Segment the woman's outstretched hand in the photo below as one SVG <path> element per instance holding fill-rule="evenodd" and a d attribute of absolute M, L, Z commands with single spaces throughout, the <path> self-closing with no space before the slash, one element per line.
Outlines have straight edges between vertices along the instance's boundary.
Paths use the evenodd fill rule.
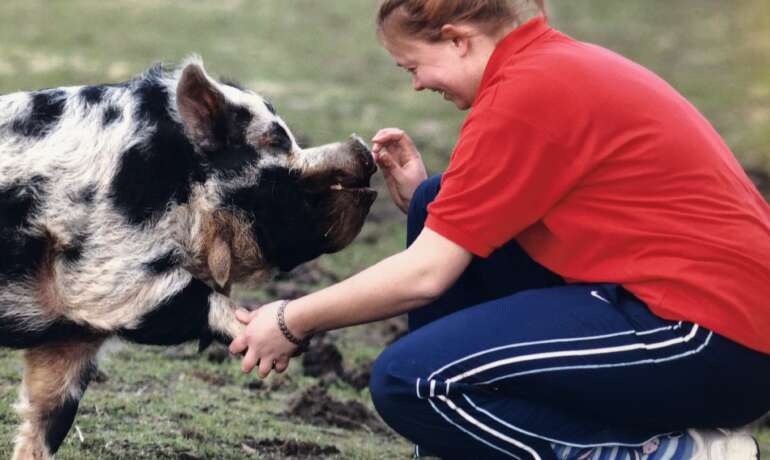
<path fill-rule="evenodd" d="M 247 326 L 245 331 L 231 342 L 228 350 L 234 354 L 240 354 L 245 352 L 241 367 L 244 374 L 249 372 L 257 365 L 260 378 L 264 378 L 273 370 L 280 374 L 287 369 L 290 357 L 294 355 L 298 348 L 284 337 L 277 323 L 277 313 L 282 301 L 277 301 L 264 305 L 256 310 L 250 312 L 242 309 L 236 310 L 236 316 L 239 321 Z"/>
<path fill-rule="evenodd" d="M 373 146 L 372 150 L 375 162 L 379 165 L 382 171 L 391 197 L 398 208 L 407 214 L 414 191 L 427 177 L 426 169 L 423 161 L 411 138 L 402 130 L 397 128 L 386 128 L 378 131 L 372 139 Z"/>

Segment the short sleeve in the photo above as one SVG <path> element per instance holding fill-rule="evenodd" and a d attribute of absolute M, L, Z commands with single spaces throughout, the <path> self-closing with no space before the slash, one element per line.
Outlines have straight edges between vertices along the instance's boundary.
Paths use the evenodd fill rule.
<path fill-rule="evenodd" d="M 478 256 L 487 257 L 492 251 L 513 239 L 522 231 L 542 218 L 573 188 L 587 168 L 587 162 L 578 156 L 578 150 L 565 145 L 544 129 L 510 112 L 491 108 L 473 110 L 464 124 L 448 168 L 443 177 L 440 192 L 428 209 L 429 214 L 426 226 Z"/>

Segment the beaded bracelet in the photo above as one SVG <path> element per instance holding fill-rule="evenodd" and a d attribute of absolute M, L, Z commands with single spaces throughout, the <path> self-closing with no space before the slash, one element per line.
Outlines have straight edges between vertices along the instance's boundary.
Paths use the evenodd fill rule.
<path fill-rule="evenodd" d="M 300 339 L 293 335 L 289 330 L 285 320 L 285 310 L 288 304 L 289 304 L 289 300 L 282 300 L 278 308 L 277 315 L 278 326 L 286 339 L 295 345 L 296 345 L 303 351 L 307 350 L 307 347 L 309 342 L 309 338 Z"/>

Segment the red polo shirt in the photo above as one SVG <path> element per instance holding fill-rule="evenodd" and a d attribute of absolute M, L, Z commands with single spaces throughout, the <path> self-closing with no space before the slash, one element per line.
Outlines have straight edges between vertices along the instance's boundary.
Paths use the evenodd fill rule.
<path fill-rule="evenodd" d="M 641 299 L 661 318 L 695 322 L 751 348 L 770 354 L 770 209 L 718 134 L 705 118 L 673 88 L 650 71 L 604 48 L 577 41 L 554 30 L 541 18 L 530 21 L 502 40 L 489 60 L 472 110 L 465 122 L 436 200 L 429 207 L 428 227 L 482 258 L 514 237 L 535 260 L 571 282 L 617 282 Z"/>

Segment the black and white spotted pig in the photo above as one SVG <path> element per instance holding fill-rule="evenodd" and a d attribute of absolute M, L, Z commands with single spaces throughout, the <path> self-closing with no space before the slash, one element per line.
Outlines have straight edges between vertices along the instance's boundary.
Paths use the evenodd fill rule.
<path fill-rule="evenodd" d="M 25 368 L 18 410 L 23 420 L 16 443 L 14 459 L 50 459 L 70 429 L 80 400 L 95 369 L 97 352 L 105 340 L 116 336 L 135 343 L 167 345 L 198 339 L 204 346 L 214 338 L 227 343 L 240 329 L 227 296 L 231 283 L 254 281 L 275 269 L 288 270 L 305 261 L 343 248 L 358 234 L 376 194 L 368 185 L 375 168 L 367 146 L 358 139 L 302 150 L 271 104 L 255 93 L 209 78 L 199 60 L 193 59 L 176 70 L 154 67 L 138 78 L 120 84 L 61 88 L 0 96 L 0 346 L 25 349 Z"/>

